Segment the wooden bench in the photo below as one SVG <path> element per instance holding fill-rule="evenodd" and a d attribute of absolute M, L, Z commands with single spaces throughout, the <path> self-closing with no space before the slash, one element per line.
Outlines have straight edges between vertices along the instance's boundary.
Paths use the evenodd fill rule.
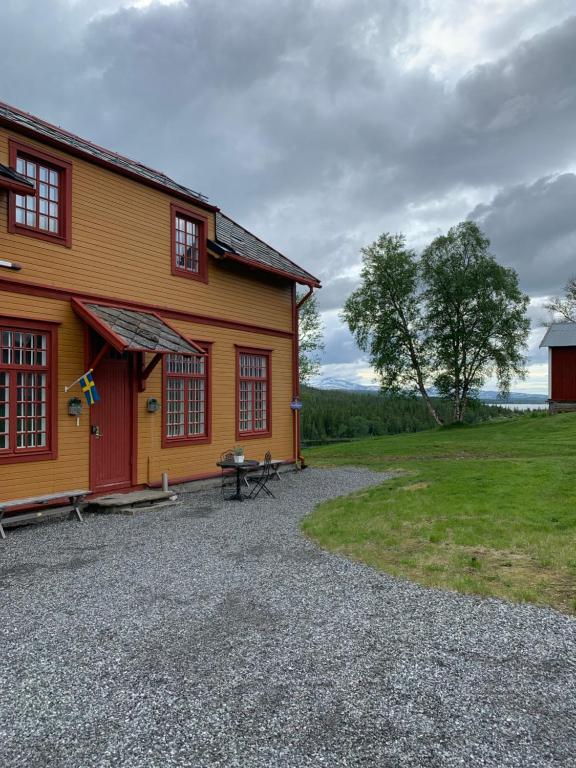
<path fill-rule="evenodd" d="M 4 527 L 18 524 L 57 514 L 68 512 L 75 515 L 79 521 L 84 522 L 79 506 L 85 497 L 92 492 L 88 490 L 76 490 L 62 492 L 6 501 L 0 501 L 0 539 L 6 539 Z M 12 515 L 8 518 L 4 517 L 5 512 L 18 507 L 43 505 L 66 498 L 69 500 L 69 506 L 52 508 L 42 510 L 26 511 Z"/>

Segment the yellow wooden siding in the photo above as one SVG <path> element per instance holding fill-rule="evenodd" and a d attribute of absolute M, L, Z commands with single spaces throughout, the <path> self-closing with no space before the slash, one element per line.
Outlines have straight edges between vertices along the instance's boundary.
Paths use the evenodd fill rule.
<path fill-rule="evenodd" d="M 293 454 L 292 414 L 289 407 L 292 394 L 292 348 L 290 339 L 181 322 L 173 323 L 190 338 L 212 342 L 212 442 L 207 444 L 162 448 L 162 413 L 147 413 L 146 404 L 148 396 L 163 400 L 161 364 L 154 370 L 147 383 L 146 391 L 138 395 L 138 433 L 137 484 L 160 483 L 162 472 L 166 472 L 174 479 L 217 473 L 216 461 L 221 453 L 239 442 L 244 445 L 247 457 L 260 458 L 270 449 L 274 458 L 291 459 Z M 58 374 L 55 383 L 58 395 L 58 457 L 54 460 L 34 461 L 0 465 L 0 499 L 16 498 L 80 487 L 89 487 L 89 413 L 86 405 L 77 428 L 75 418 L 67 415 L 67 404 L 70 396 L 79 396 L 79 388 L 65 394 L 62 388 L 77 378 L 84 370 L 84 326 L 74 313 L 69 302 L 10 293 L 0 291 L 0 314 L 22 319 L 53 321 L 61 324 L 58 328 Z M 235 344 L 272 349 L 272 433 L 270 437 L 236 441 L 236 355 Z M 97 368 L 93 377 L 98 384 Z"/>
<path fill-rule="evenodd" d="M 23 265 L 22 273 L 10 273 L 10 278 L 129 300 L 283 330 L 291 330 L 291 289 L 287 283 L 253 270 L 243 272 L 222 267 L 212 257 L 208 257 L 208 284 L 171 275 L 171 202 L 183 203 L 167 194 L 4 129 L 0 127 L 0 163 L 8 163 L 8 140 L 10 136 L 45 150 L 72 162 L 72 248 L 7 232 L 7 194 L 0 192 L 0 254 Z M 208 218 L 208 237 L 214 238 L 214 214 L 196 209 Z"/>
<path fill-rule="evenodd" d="M 25 461 L 9 464 L 0 464 L 0 499 L 20 498 L 74 488 L 89 488 L 89 446 L 88 442 L 89 418 L 86 407 L 77 428 L 75 419 L 67 415 L 67 403 L 70 396 L 78 396 L 79 390 L 65 394 L 63 390 L 64 385 L 69 384 L 83 372 L 84 360 L 84 335 L 81 321 L 76 318 L 68 302 L 64 302 L 0 292 L 0 314 L 25 319 L 58 322 L 58 375 L 56 384 L 58 393 L 58 456 L 57 460 Z"/>
<path fill-rule="evenodd" d="M 179 447 L 161 448 L 161 413 L 147 414 L 146 409 L 146 397 L 155 397 L 162 400 L 162 371 L 159 365 L 148 380 L 146 392 L 140 395 L 138 407 L 140 423 L 138 469 L 140 482 L 159 482 L 162 472 L 168 472 L 170 477 L 177 478 L 214 472 L 216 460 L 221 453 L 239 443 L 243 445 L 247 458 L 262 458 L 268 449 L 276 459 L 292 459 L 294 454 L 292 425 L 293 419 L 290 404 L 292 393 L 292 349 L 290 340 L 217 328 L 216 329 L 189 323 L 178 323 L 177 328 L 190 338 L 212 342 L 212 443 Z M 236 345 L 272 349 L 272 435 L 268 437 L 243 439 L 236 437 Z M 147 457 L 152 457 L 149 469 Z"/>

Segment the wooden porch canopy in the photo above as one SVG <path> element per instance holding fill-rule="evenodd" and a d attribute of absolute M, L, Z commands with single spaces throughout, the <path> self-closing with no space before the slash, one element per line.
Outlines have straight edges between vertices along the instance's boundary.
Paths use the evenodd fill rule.
<path fill-rule="evenodd" d="M 75 312 L 108 343 L 119 352 L 148 352 L 156 354 L 172 353 L 177 354 L 203 354 L 203 350 L 195 345 L 154 312 L 137 311 L 118 306 L 93 303 L 73 298 L 72 305 Z"/>
<path fill-rule="evenodd" d="M 77 315 L 107 342 L 92 362 L 89 368 L 94 369 L 110 347 L 121 353 L 127 352 L 140 353 L 140 359 L 138 375 L 140 392 L 144 390 L 145 382 L 164 354 L 205 354 L 203 350 L 190 341 L 157 314 L 152 312 L 138 311 L 110 304 L 100 304 L 73 298 L 72 306 Z M 144 368 L 144 353 L 151 353 L 155 356 Z"/>

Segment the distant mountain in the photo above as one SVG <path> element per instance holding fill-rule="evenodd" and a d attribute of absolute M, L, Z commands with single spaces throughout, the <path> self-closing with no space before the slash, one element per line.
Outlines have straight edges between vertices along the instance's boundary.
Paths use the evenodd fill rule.
<path fill-rule="evenodd" d="M 379 391 L 378 385 L 365 385 L 345 379 L 333 377 L 327 377 L 315 382 L 313 386 L 319 389 L 334 390 L 340 390 L 360 392 L 375 392 Z M 481 392 L 479 396 L 480 400 L 488 402 L 504 403 L 545 403 L 547 400 L 547 395 L 531 393 L 517 392 L 511 392 L 509 396 L 506 400 L 499 400 L 497 391 L 487 390 Z M 434 390 L 430 394 L 435 395 Z"/>
<path fill-rule="evenodd" d="M 548 399 L 547 395 L 531 393 L 515 392 L 511 392 L 509 396 L 504 400 L 499 399 L 496 391 L 488 391 L 481 391 L 478 398 L 484 401 L 512 403 L 529 403 L 533 404 L 540 403 L 545 403 Z"/>
<path fill-rule="evenodd" d="M 358 391 L 375 392 L 379 391 L 379 387 L 376 385 L 363 385 L 349 380 L 332 377 L 326 377 L 314 383 L 313 386 L 319 389 L 336 390 Z"/>

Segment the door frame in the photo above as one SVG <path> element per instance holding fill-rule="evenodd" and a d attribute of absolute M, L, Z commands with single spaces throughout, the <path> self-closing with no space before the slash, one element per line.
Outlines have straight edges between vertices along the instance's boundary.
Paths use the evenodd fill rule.
<path fill-rule="evenodd" d="M 126 492 L 137 486 L 138 456 L 138 378 L 136 374 L 140 356 L 136 353 L 129 353 L 128 358 L 128 385 L 130 401 L 129 414 L 130 444 L 131 448 L 130 457 L 130 484 L 117 490 L 121 493 Z M 96 494 L 113 492 L 113 488 L 109 491 L 102 489 L 95 491 L 93 485 L 94 481 L 93 458 L 92 454 L 93 448 L 93 442 L 91 430 L 92 424 L 92 414 L 88 405 L 89 427 L 88 431 L 89 449 L 89 485 L 91 492 Z M 85 366 L 87 370 L 94 357 L 94 352 L 89 329 L 84 325 L 85 342 L 84 346 L 85 354 Z M 103 360 L 99 360 L 94 371 L 97 389 L 97 367 Z M 106 360 L 106 354 L 103 359 Z"/>

